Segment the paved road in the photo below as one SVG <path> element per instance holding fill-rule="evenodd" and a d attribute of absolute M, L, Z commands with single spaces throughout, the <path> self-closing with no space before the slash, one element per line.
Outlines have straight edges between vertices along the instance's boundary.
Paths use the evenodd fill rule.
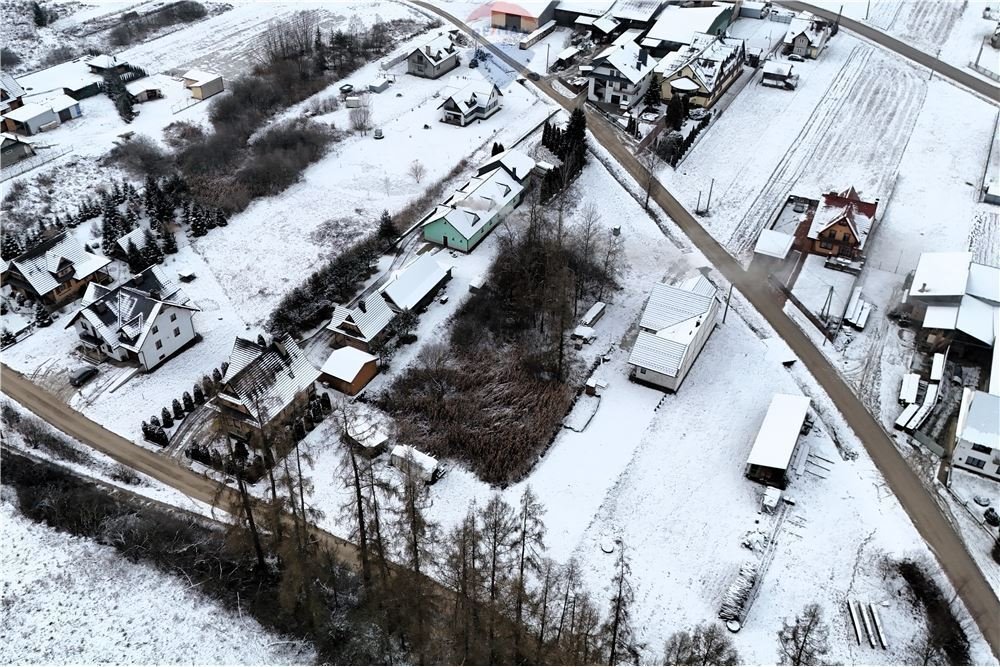
<path fill-rule="evenodd" d="M 786 342 L 816 379 L 862 442 L 870 456 L 920 534 L 935 554 L 941 566 L 980 628 L 995 655 L 1000 655 L 1000 601 L 967 550 L 963 542 L 918 477 L 899 453 L 889 436 L 822 353 L 805 334 L 782 310 L 782 300 L 758 277 L 747 272 L 659 182 L 653 182 L 651 197 L 676 223 L 702 253 L 744 296 Z M 646 183 L 646 172 L 639 162 L 621 142 L 618 133 L 601 115 L 586 109 L 588 126 L 596 140 L 641 184 Z M 475 32 L 456 17 L 422 0 L 410 0 L 454 23 L 473 36 Z M 568 110 L 573 103 L 553 90 L 546 80 L 536 82 L 540 89 Z M 518 62 L 484 39 L 485 47 L 526 76 L 527 72 Z"/>
<path fill-rule="evenodd" d="M 972 90 L 994 101 L 1000 102 L 1000 87 L 969 72 L 946 63 L 879 30 L 856 20 L 840 16 L 840 28 L 846 28 L 929 69 L 938 74 Z M 809 11 L 821 17 L 832 21 L 837 19 L 837 13 L 808 3 L 791 0 L 782 0 L 778 4 L 797 11 Z"/>
<path fill-rule="evenodd" d="M 180 491 L 189 497 L 227 511 L 239 502 L 238 494 L 229 488 L 217 499 L 219 485 L 215 481 L 196 473 L 181 462 L 142 447 L 109 431 L 68 406 L 56 396 L 0 363 L 0 390 L 66 434 L 122 463 Z M 357 549 L 354 545 L 328 532 L 313 527 L 314 536 L 328 546 L 340 559 L 350 564 L 357 564 Z M 291 525 L 291 516 L 285 520 Z"/>

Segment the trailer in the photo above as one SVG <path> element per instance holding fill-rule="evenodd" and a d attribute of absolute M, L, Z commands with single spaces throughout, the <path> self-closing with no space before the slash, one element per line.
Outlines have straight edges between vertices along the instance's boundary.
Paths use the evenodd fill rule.
<path fill-rule="evenodd" d="M 899 398 L 899 402 L 904 405 L 912 404 L 916 402 L 918 393 L 920 376 L 916 373 L 909 373 L 904 376 L 902 380 Z"/>

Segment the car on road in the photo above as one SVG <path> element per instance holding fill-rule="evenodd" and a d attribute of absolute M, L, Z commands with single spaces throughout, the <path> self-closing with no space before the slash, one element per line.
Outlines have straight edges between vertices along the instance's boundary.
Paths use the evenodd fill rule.
<path fill-rule="evenodd" d="M 69 381 L 72 386 L 77 387 L 81 387 L 98 374 L 98 369 L 93 366 L 84 366 L 73 371 L 70 375 Z"/>
<path fill-rule="evenodd" d="M 800 55 L 794 53 L 787 56 L 787 60 L 794 62 L 804 62 L 804 57 Z"/>
<path fill-rule="evenodd" d="M 541 77 L 537 72 L 532 71 L 527 74 L 528 78 L 533 81 L 538 81 L 542 78 Z"/>
<path fill-rule="evenodd" d="M 693 120 L 701 120 L 708 116 L 709 112 L 703 108 L 694 108 L 689 111 L 689 117 Z"/>

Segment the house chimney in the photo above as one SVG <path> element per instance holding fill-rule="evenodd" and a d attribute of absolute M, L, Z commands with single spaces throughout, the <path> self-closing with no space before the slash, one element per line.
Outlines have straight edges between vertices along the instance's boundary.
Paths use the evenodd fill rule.
<path fill-rule="evenodd" d="M 358 308 L 362 313 L 366 313 L 366 303 L 364 299 L 360 300 L 358 304 Z"/>
<path fill-rule="evenodd" d="M 924 282 L 921 287 L 918 291 L 923 293 L 924 292 L 928 291 L 927 284 L 928 283 Z"/>

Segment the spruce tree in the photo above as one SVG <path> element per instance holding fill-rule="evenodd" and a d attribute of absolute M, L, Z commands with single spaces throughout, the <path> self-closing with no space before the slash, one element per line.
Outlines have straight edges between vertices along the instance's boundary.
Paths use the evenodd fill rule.
<path fill-rule="evenodd" d="M 378 231 L 377 233 L 380 238 L 386 241 L 395 239 L 398 234 L 388 210 L 384 208 L 379 220 Z"/>
<path fill-rule="evenodd" d="M 182 396 L 183 406 L 185 411 L 189 413 L 194 410 L 194 401 L 189 391 L 185 391 Z"/>
<path fill-rule="evenodd" d="M 141 252 L 147 263 L 147 266 L 150 266 L 162 263 L 164 259 L 164 253 L 158 244 L 157 240 L 154 236 L 151 231 L 147 229 L 144 234 L 144 245 Z"/>
<path fill-rule="evenodd" d="M 42 303 L 38 302 L 35 307 L 34 320 L 35 325 L 39 327 L 46 327 L 52 324 L 52 320 L 48 311 Z"/>
<path fill-rule="evenodd" d="M 127 246 L 126 255 L 129 268 L 132 274 L 136 274 L 140 273 L 149 266 L 146 258 L 133 241 L 129 239 Z"/>
<path fill-rule="evenodd" d="M 172 402 L 173 416 L 175 420 L 182 420 L 184 417 L 184 411 L 181 402 L 175 398 Z"/>
<path fill-rule="evenodd" d="M 228 225 L 228 219 L 225 212 L 222 208 L 217 208 L 215 212 L 216 221 L 216 225 L 220 227 L 224 227 Z"/>
<path fill-rule="evenodd" d="M 163 244 L 162 249 L 164 254 L 174 254 L 178 252 L 177 242 L 173 232 L 167 229 L 163 234 Z"/>
<path fill-rule="evenodd" d="M 195 404 L 200 405 L 205 404 L 205 395 L 201 385 L 197 383 L 193 385 L 193 400 Z"/>
<path fill-rule="evenodd" d="M 5 232 L 0 243 L 0 256 L 5 260 L 11 260 L 22 254 L 22 248 L 17 236 L 14 234 Z"/>

